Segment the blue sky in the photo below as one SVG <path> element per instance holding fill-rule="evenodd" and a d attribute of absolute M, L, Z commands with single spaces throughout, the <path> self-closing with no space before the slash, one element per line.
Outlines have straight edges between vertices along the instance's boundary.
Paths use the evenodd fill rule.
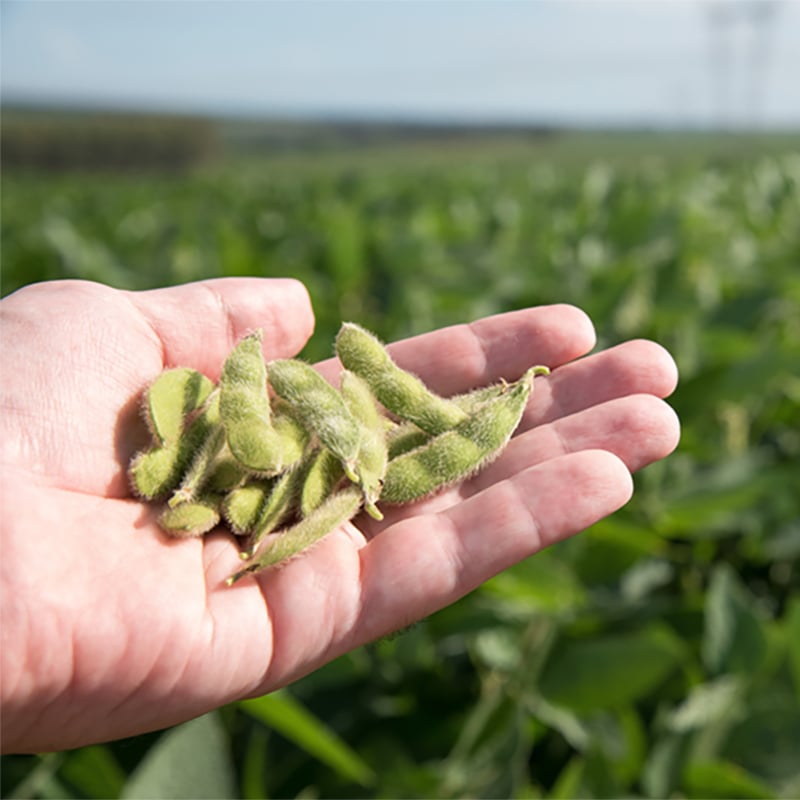
<path fill-rule="evenodd" d="M 722 118 L 732 125 L 755 122 L 768 127 L 800 127 L 800 0 L 581 0 L 191 0 L 1 0 L 3 100 L 58 101 L 175 111 L 486 121 L 503 120 L 589 124 L 707 125 Z M 713 29 L 708 18 L 715 9 L 718 25 Z M 755 25 L 760 10 L 765 22 Z"/>

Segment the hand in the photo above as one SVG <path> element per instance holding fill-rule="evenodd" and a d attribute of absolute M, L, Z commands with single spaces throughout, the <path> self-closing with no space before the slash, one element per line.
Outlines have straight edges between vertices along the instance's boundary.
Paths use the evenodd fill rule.
<path fill-rule="evenodd" d="M 264 694 L 297 679 L 339 655 L 450 604 L 492 576 L 550 544 L 582 530 L 626 503 L 632 492 L 630 472 L 671 453 L 679 438 L 676 416 L 661 399 L 673 391 L 677 373 L 670 355 L 653 343 L 635 340 L 576 361 L 594 346 L 593 326 L 582 312 L 570 306 L 549 306 L 508 313 L 399 342 L 390 348 L 397 361 L 445 395 L 504 378 L 513 379 L 534 363 L 548 364 L 554 373 L 535 379 L 535 392 L 517 435 L 500 458 L 474 479 L 423 502 L 389 509 L 382 524 L 361 516 L 279 571 L 269 571 L 227 587 L 224 581 L 241 564 L 233 538 L 222 531 L 198 540 L 171 540 L 158 529 L 155 509 L 130 498 L 125 469 L 131 456 L 148 442 L 137 416 L 142 388 L 167 366 L 191 366 L 216 380 L 226 354 L 246 331 L 262 327 L 266 359 L 292 356 L 302 348 L 314 325 L 305 288 L 291 280 L 222 279 L 135 294 L 85 282 L 54 282 L 21 289 L 1 303 L 3 347 L 2 407 L 2 661 L 3 751 L 24 752 L 65 749 L 170 726 L 237 699 Z M 335 380 L 336 363 L 320 364 L 324 375 Z"/>

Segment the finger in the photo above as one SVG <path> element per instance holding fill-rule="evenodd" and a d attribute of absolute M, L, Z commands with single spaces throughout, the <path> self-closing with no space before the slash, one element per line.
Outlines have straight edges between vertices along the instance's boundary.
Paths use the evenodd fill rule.
<path fill-rule="evenodd" d="M 662 398 L 669 396 L 677 386 L 678 374 L 676 365 L 671 355 L 657 343 L 645 340 L 632 340 L 560 367 L 550 375 L 535 382 L 535 390 L 519 428 L 524 431 L 611 400 L 633 394 L 649 394 Z"/>
<path fill-rule="evenodd" d="M 579 357 L 590 351 L 595 342 L 594 328 L 587 314 L 573 306 L 560 304 L 513 311 L 484 318 L 471 323 L 447 327 L 388 345 L 389 351 L 399 366 L 415 373 L 433 390 L 446 396 L 504 379 L 513 380 L 534 364 L 543 364 L 552 368 Z M 338 362 L 331 360 L 319 365 L 321 371 L 331 381 L 339 369 Z"/>
<path fill-rule="evenodd" d="M 304 345 L 313 331 L 314 320 L 308 293 L 301 283 L 292 279 L 221 278 L 155 290 L 128 293 L 129 298 L 149 323 L 161 343 L 164 367 L 191 366 L 214 380 L 218 378 L 222 364 L 233 347 L 243 336 L 257 328 L 263 328 L 265 357 L 270 358 L 294 356 Z"/>

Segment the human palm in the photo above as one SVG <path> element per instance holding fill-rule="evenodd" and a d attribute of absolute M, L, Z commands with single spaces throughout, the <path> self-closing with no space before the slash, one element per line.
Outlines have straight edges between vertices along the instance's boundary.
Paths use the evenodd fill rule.
<path fill-rule="evenodd" d="M 286 566 L 227 587 L 224 580 L 241 564 L 233 538 L 223 532 L 192 540 L 171 540 L 159 529 L 153 509 L 131 498 L 125 470 L 131 455 L 148 442 L 137 411 L 142 388 L 167 366 L 190 366 L 216 379 L 225 356 L 244 333 L 262 327 L 266 359 L 295 356 L 312 332 L 313 318 L 305 289 L 291 280 L 222 279 L 149 292 L 129 293 L 86 282 L 55 282 L 25 288 L 2 301 L 3 370 L 0 427 L 2 446 L 2 672 L 3 750 L 20 752 L 63 749 L 167 727 L 239 698 L 262 694 L 289 683 L 344 652 L 431 613 L 464 595 L 488 578 L 551 543 L 576 533 L 625 504 L 632 490 L 630 472 L 670 453 L 678 441 L 678 420 L 662 399 L 673 390 L 677 376 L 671 357 L 653 342 L 633 341 L 580 359 L 595 343 L 590 321 L 571 306 L 549 306 L 513 312 L 407 340 L 391 347 L 396 360 L 445 395 L 504 378 L 513 379 L 534 363 L 548 364 L 554 373 L 536 380 L 534 394 L 516 436 L 499 459 L 472 480 L 417 504 L 387 508 L 384 522 L 359 517 Z M 338 367 L 329 360 L 319 369 L 333 381 Z"/>

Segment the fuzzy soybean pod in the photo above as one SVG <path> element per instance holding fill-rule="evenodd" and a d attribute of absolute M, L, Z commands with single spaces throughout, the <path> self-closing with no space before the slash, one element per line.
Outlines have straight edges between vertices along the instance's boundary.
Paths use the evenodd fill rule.
<path fill-rule="evenodd" d="M 475 412 L 455 428 L 432 438 L 429 442 L 390 461 L 385 478 L 381 500 L 391 503 L 406 503 L 423 497 L 473 474 L 497 456 L 506 445 L 520 421 L 533 388 L 533 375 L 546 373 L 546 368 L 533 367 L 518 381 L 508 386 L 505 392 L 479 406 Z"/>
<path fill-rule="evenodd" d="M 269 380 L 276 394 L 291 404 L 304 424 L 317 435 L 321 443 L 340 459 L 348 477 L 355 482 L 359 479 L 354 471 L 359 449 L 361 432 L 360 426 L 348 408 L 341 394 L 332 386 L 311 366 L 296 359 L 285 359 L 269 362 Z"/>
<path fill-rule="evenodd" d="M 219 523 L 220 519 L 218 504 L 213 498 L 200 499 L 183 503 L 174 507 L 167 507 L 160 516 L 159 523 L 163 530 L 173 536 L 184 538 L 201 536 L 210 531 Z"/>
<path fill-rule="evenodd" d="M 129 478 L 135 494 L 149 500 L 157 499 L 174 490 L 180 484 L 191 464 L 219 424 L 215 406 L 218 397 L 216 393 L 212 393 L 207 400 L 204 409 L 193 418 L 179 437 L 163 445 L 138 454 L 133 458 L 129 467 Z M 194 492 L 188 492 L 185 497 L 191 496 Z"/>
<path fill-rule="evenodd" d="M 237 487 L 226 494 L 222 502 L 222 513 L 235 535 L 250 535 L 257 522 L 276 479 L 257 479 L 245 485 Z"/>
<path fill-rule="evenodd" d="M 468 414 L 472 414 L 482 405 L 486 402 L 502 395 L 508 388 L 508 384 L 505 380 L 497 383 L 475 389 L 466 393 L 460 394 L 451 397 L 448 399 Z"/>
<path fill-rule="evenodd" d="M 170 506 L 195 499 L 198 493 L 204 488 L 213 469 L 217 458 L 225 443 L 225 436 L 220 419 L 220 399 L 219 392 L 213 392 L 201 414 L 193 423 L 190 430 L 195 429 L 192 437 L 193 445 L 193 454 L 187 470 L 183 477 L 179 486 L 169 501 Z"/>
<path fill-rule="evenodd" d="M 288 560 L 312 546 L 338 527 L 355 516 L 361 506 L 363 497 L 360 488 L 353 486 L 348 487 L 332 495 L 312 513 L 292 526 L 281 531 L 244 567 L 226 580 L 229 586 L 244 577 Z"/>
<path fill-rule="evenodd" d="M 259 473 L 274 474 L 281 470 L 283 463 L 279 439 L 272 425 L 269 399 L 267 393 L 267 374 L 261 348 L 262 332 L 259 330 L 241 340 L 228 357 L 224 363 L 220 379 L 220 412 L 228 446 L 235 458 L 245 467 Z"/>
<path fill-rule="evenodd" d="M 389 458 L 393 459 L 400 455 L 429 442 L 433 436 L 412 422 L 403 421 L 398 424 L 393 424 L 386 433 Z M 501 395 L 508 387 L 507 382 L 501 382 L 486 387 L 482 387 L 463 394 L 453 396 L 448 399 L 468 414 L 472 414 L 484 403 Z"/>
<path fill-rule="evenodd" d="M 344 476 L 341 460 L 325 447 L 318 447 L 310 456 L 303 478 L 298 501 L 301 516 L 307 516 L 319 507 L 332 493 L 337 485 Z"/>
<path fill-rule="evenodd" d="M 209 473 L 205 485 L 205 490 L 225 494 L 243 485 L 253 474 L 242 465 L 232 454 L 225 443 L 209 468 Z"/>
<path fill-rule="evenodd" d="M 386 438 L 389 460 L 393 459 L 430 441 L 432 437 L 429 433 L 420 429 L 415 423 L 404 421 L 391 428 L 386 434 Z"/>
<path fill-rule="evenodd" d="M 311 440 L 311 434 L 309 430 L 303 423 L 296 410 L 288 403 L 277 397 L 273 404 L 272 424 L 278 439 L 281 455 L 281 469 L 290 468 L 299 463 L 305 456 Z"/>
<path fill-rule="evenodd" d="M 344 370 L 341 377 L 341 392 L 349 409 L 362 427 L 361 438 L 355 469 L 359 484 L 363 490 L 365 511 L 375 519 L 382 520 L 383 516 L 376 504 L 380 496 L 384 477 L 388 462 L 388 453 L 384 420 L 366 382 L 350 370 Z"/>
<path fill-rule="evenodd" d="M 289 516 L 295 507 L 296 501 L 300 491 L 300 487 L 305 471 L 301 465 L 286 471 L 275 480 L 265 500 L 251 532 L 246 546 L 241 554 L 244 559 L 250 557 L 264 537 L 278 528 Z"/>
<path fill-rule="evenodd" d="M 468 414 L 452 402 L 433 393 L 414 375 L 402 369 L 395 363 L 382 343 L 371 333 L 353 323 L 343 323 L 336 339 L 336 352 L 344 367 L 360 376 L 365 381 L 376 398 L 384 407 L 401 418 L 414 422 L 419 428 L 434 435 L 453 428 L 467 418 Z"/>
<path fill-rule="evenodd" d="M 144 412 L 147 423 L 156 441 L 161 444 L 168 444 L 178 439 L 184 430 L 187 419 L 192 413 L 203 405 L 214 388 L 213 382 L 196 370 L 179 367 L 163 371 L 153 382 L 145 393 L 144 402 Z"/>
<path fill-rule="evenodd" d="M 143 413 L 154 440 L 154 445 L 151 449 L 138 453 L 131 461 L 128 472 L 132 489 L 137 496 L 152 500 L 164 495 L 176 486 L 192 457 L 196 442 L 196 426 L 189 424 L 195 413 L 206 403 L 214 388 L 213 383 L 197 371 L 186 368 L 176 368 L 162 372 L 148 388 L 144 395 Z M 187 429 L 193 427 L 195 431 L 188 434 Z"/>
<path fill-rule="evenodd" d="M 389 460 L 429 442 L 433 436 L 412 422 L 404 420 L 398 423 L 383 417 L 385 439 L 388 449 Z M 447 398 L 468 414 L 472 413 L 482 404 L 501 395 L 508 387 L 508 383 L 504 381 Z"/>

